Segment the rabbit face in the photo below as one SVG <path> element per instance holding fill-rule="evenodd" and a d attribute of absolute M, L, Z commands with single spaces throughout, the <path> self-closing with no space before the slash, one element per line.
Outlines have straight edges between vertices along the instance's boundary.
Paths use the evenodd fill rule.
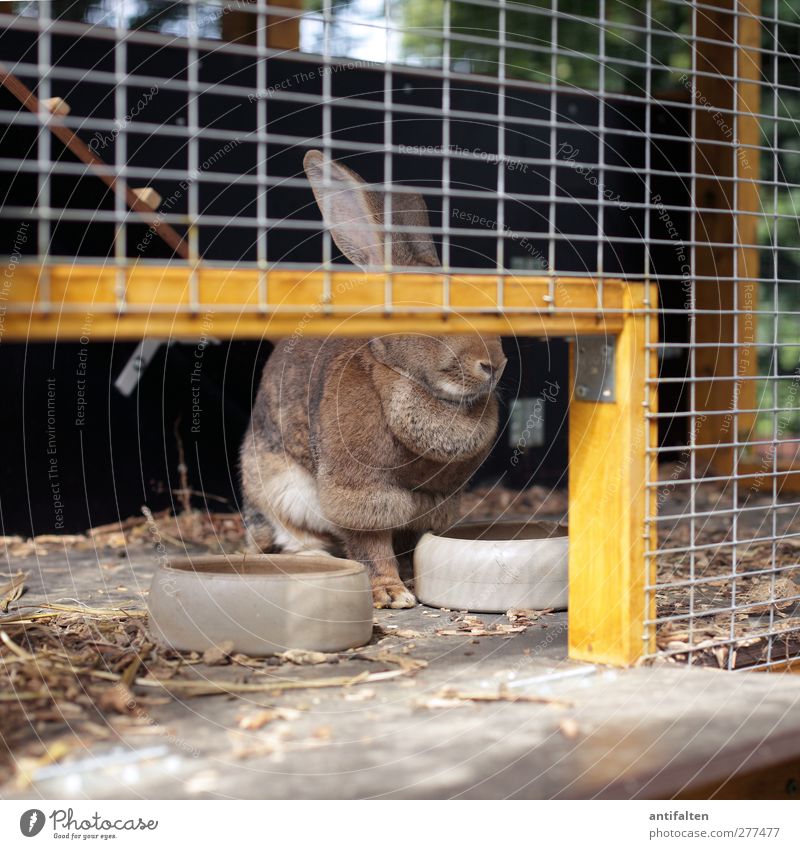
<path fill-rule="evenodd" d="M 417 334 L 379 337 L 370 341 L 371 352 L 378 361 L 422 385 L 432 394 L 441 399 L 462 403 L 471 403 L 487 396 L 494 390 L 501 377 L 507 361 L 498 336 L 484 337 L 474 335 L 433 336 Z"/>
<path fill-rule="evenodd" d="M 439 267 L 440 263 L 435 246 L 427 232 L 429 224 L 425 202 L 420 194 L 391 192 L 392 231 L 388 237 L 385 232 L 384 194 L 370 190 L 360 177 L 341 163 L 328 160 L 318 151 L 309 151 L 304 158 L 304 167 L 324 219 L 336 244 L 351 261 L 362 268 L 382 268 L 389 255 L 393 267 Z M 437 336 L 412 334 L 408 335 L 389 335 L 371 340 L 369 349 L 378 361 L 420 384 L 437 398 L 460 403 L 470 403 L 487 396 L 494 390 L 506 364 L 499 337 L 472 335 Z M 390 239 L 391 251 L 386 250 L 385 237 Z"/>

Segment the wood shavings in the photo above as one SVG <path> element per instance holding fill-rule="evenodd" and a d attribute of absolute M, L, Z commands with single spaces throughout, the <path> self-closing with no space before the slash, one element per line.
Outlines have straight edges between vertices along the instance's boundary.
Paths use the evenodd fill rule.
<path fill-rule="evenodd" d="M 398 629 L 392 633 L 392 635 L 400 638 L 407 639 L 414 639 L 421 638 L 424 636 L 421 632 L 411 629 Z"/>
<path fill-rule="evenodd" d="M 105 725 L 97 722 L 98 713 L 119 717 L 116 733 L 161 733 L 146 728 L 154 722 L 140 721 L 145 704 L 164 703 L 173 697 L 276 695 L 294 691 L 339 687 L 343 695 L 357 694 L 363 684 L 367 692 L 353 700 L 373 699 L 376 684 L 411 676 L 426 664 L 404 653 L 371 652 L 360 659 L 389 666 L 373 672 L 367 669 L 339 676 L 303 677 L 301 667 L 294 673 L 288 663 L 273 670 L 262 661 L 239 654 L 231 655 L 232 645 L 223 644 L 205 654 L 179 653 L 154 644 L 146 628 L 146 612 L 138 609 L 108 608 L 76 604 L 49 604 L 39 609 L 0 617 L 0 710 L 3 716 L 0 768 L 13 752 L 15 761 L 32 756 L 31 769 L 44 762 L 36 758 L 55 759 L 61 756 L 59 748 L 49 752 L 52 735 L 69 722 L 81 747 L 91 747 L 91 739 L 105 739 L 112 734 L 109 717 Z M 199 675 L 195 668 L 206 660 L 221 670 L 217 678 L 210 674 L 209 663 Z M 285 720 L 297 716 L 286 708 L 267 716 Z M 339 655 L 312 656 L 312 660 L 339 661 Z M 245 680 L 232 680 L 230 673 L 235 670 L 246 676 Z"/>
<path fill-rule="evenodd" d="M 72 546 L 84 542 L 86 538 L 82 535 L 61 534 L 45 534 L 34 537 L 34 541 L 38 544 L 45 545 Z"/>
<path fill-rule="evenodd" d="M 427 666 L 427 662 L 404 654 L 397 654 L 384 650 L 373 653 L 355 653 L 352 657 L 373 662 L 384 663 L 397 666 L 405 673 L 413 673 Z"/>
<path fill-rule="evenodd" d="M 232 641 L 224 641 L 218 645 L 210 647 L 203 652 L 202 658 L 204 663 L 210 666 L 219 665 L 225 662 L 233 650 L 234 645 Z"/>
<path fill-rule="evenodd" d="M 541 617 L 553 612 L 552 608 L 541 610 L 522 609 L 512 608 L 506 612 L 506 616 L 512 624 L 523 625 L 531 625 Z"/>
<path fill-rule="evenodd" d="M 756 602 L 772 602 L 750 608 L 751 613 L 768 613 L 771 607 L 782 610 L 797 603 L 797 597 L 800 593 L 800 587 L 787 577 L 776 577 L 774 584 L 768 579 L 753 584 L 745 595 L 746 604 L 752 604 Z"/>
<path fill-rule="evenodd" d="M 338 659 L 337 655 L 333 655 L 320 652 L 300 649 L 291 649 L 279 655 L 282 660 L 297 665 L 317 665 L 330 662 Z"/>
<path fill-rule="evenodd" d="M 562 699 L 517 692 L 502 687 L 495 691 L 461 691 L 451 688 L 445 688 L 429 699 L 418 700 L 415 704 L 419 707 L 436 708 L 460 706 L 469 703 L 491 703 L 502 702 L 543 704 L 561 708 L 572 707 L 572 702 Z"/>
<path fill-rule="evenodd" d="M 745 537 L 763 535 L 763 531 L 748 521 L 748 515 L 761 522 L 757 513 L 740 514 L 735 546 L 730 515 L 708 518 L 691 533 L 691 525 L 679 515 L 688 505 L 688 488 L 682 501 L 674 492 L 669 507 L 676 512 L 674 524 L 665 523 L 659 527 L 658 541 L 656 605 L 658 616 L 666 620 L 657 626 L 656 637 L 658 650 L 672 652 L 663 658 L 667 663 L 684 662 L 689 656 L 695 664 L 726 668 L 737 668 L 797 656 L 800 652 L 800 556 L 800 538 L 784 537 L 776 540 L 752 541 Z M 731 508 L 731 493 L 726 484 L 704 483 L 695 489 L 694 509 L 712 512 L 718 507 Z M 799 528 L 791 522 L 777 528 L 777 533 L 795 533 Z M 756 507 L 760 497 L 751 492 L 746 495 L 748 508 Z M 693 545 L 702 547 L 691 552 L 675 550 Z M 760 500 L 769 509 L 770 500 L 768 496 Z M 773 578 L 768 569 L 778 570 Z M 687 583 L 697 581 L 691 589 Z"/>
<path fill-rule="evenodd" d="M 558 728 L 561 735 L 570 740 L 576 739 L 580 733 L 580 728 L 576 720 L 571 717 L 565 717 L 560 720 Z"/>
<path fill-rule="evenodd" d="M 523 490 L 518 490 L 495 486 L 480 486 L 468 491 L 462 496 L 459 507 L 463 518 L 472 521 L 483 521 L 494 520 L 501 516 L 505 520 L 523 519 L 528 520 L 539 517 L 566 514 L 568 506 L 566 489 L 555 489 L 537 485 Z"/>
<path fill-rule="evenodd" d="M 236 513 L 217 513 L 206 511 L 191 511 L 175 516 L 168 509 L 154 513 L 145 506 L 141 515 L 91 528 L 84 534 L 57 535 L 45 534 L 27 539 L 20 536 L 0 536 L 0 552 L 10 557 L 44 556 L 51 552 L 62 551 L 67 547 L 83 550 L 95 550 L 99 547 L 117 550 L 132 548 L 151 548 L 155 537 L 183 552 L 187 546 L 196 546 L 215 553 L 232 553 L 244 549 L 245 533 L 241 517 Z M 191 494 L 214 500 L 213 496 L 192 491 Z"/>
<path fill-rule="evenodd" d="M 435 633 L 440 636 L 465 636 L 478 637 L 507 636 L 525 631 L 527 626 L 522 625 L 515 626 L 499 624 L 492 627 L 478 627 L 472 626 L 464 628 L 448 629 L 437 629 Z"/>
<path fill-rule="evenodd" d="M 11 577 L 9 581 L 0 585 L 0 612 L 6 613 L 10 604 L 20 598 L 24 591 L 27 574 L 23 572 L 19 571 Z"/>
<path fill-rule="evenodd" d="M 523 632 L 529 627 L 530 622 L 522 622 L 511 624 L 500 622 L 488 625 L 478 616 L 467 613 L 461 613 L 450 616 L 453 627 L 438 628 L 434 633 L 439 636 L 465 636 L 478 637 L 499 636 L 504 637 Z"/>
<path fill-rule="evenodd" d="M 312 737 L 317 740 L 323 741 L 327 741 L 331 740 L 333 735 L 331 726 L 327 725 L 319 726 L 312 730 Z"/>
<path fill-rule="evenodd" d="M 376 695 L 376 691 L 371 688 L 363 687 L 365 688 L 359 688 L 351 692 L 346 692 L 343 697 L 345 701 L 352 702 L 362 702 L 374 699 Z"/>
<path fill-rule="evenodd" d="M 270 723 L 277 721 L 293 721 L 302 715 L 299 710 L 284 708 L 270 708 L 251 712 L 239 718 L 237 722 L 237 726 L 242 729 L 251 731 L 258 730 Z"/>
<path fill-rule="evenodd" d="M 423 638 L 425 634 L 417 630 L 408 628 L 404 629 L 392 624 L 387 625 L 383 625 L 379 623 L 375 623 L 374 627 L 375 633 L 379 636 L 394 638 L 409 639 L 414 639 Z"/>
<path fill-rule="evenodd" d="M 122 714 L 128 714 L 132 713 L 135 703 L 134 696 L 128 687 L 120 682 L 117 682 L 106 689 L 100 694 L 97 700 L 97 704 L 100 709 L 104 711 L 112 711 Z"/>

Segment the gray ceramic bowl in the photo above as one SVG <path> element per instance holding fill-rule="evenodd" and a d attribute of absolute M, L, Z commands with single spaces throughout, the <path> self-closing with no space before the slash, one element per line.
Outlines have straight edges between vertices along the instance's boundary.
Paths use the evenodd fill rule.
<path fill-rule="evenodd" d="M 332 557 L 284 555 L 229 555 L 171 559 L 156 571 L 151 584 L 148 602 L 151 632 L 158 641 L 177 649 L 202 651 L 229 641 L 233 643 L 233 651 L 254 655 L 270 654 L 297 648 L 320 651 L 337 651 L 366 644 L 371 637 L 373 620 L 372 596 L 367 572 L 363 564 Z"/>
<path fill-rule="evenodd" d="M 567 605 L 568 570 L 568 544 L 567 527 L 553 522 L 532 521 L 526 522 L 501 521 L 494 523 L 468 523 L 457 525 L 440 535 L 424 534 L 414 552 L 415 593 L 421 602 L 432 606 L 480 612 L 504 612 L 511 608 L 536 609 L 565 609 Z"/>

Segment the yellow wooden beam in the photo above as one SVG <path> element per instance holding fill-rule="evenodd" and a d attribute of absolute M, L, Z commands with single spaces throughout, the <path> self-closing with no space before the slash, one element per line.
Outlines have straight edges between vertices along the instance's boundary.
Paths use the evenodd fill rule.
<path fill-rule="evenodd" d="M 449 282 L 449 299 L 445 299 L 445 277 L 437 274 L 396 274 L 388 288 L 385 275 L 346 271 L 326 274 L 315 271 L 259 271 L 173 265 L 128 267 L 68 265 L 18 265 L 5 289 L 3 340 L 89 339 L 134 339 L 149 336 L 194 337 L 199 334 L 221 338 L 256 338 L 301 335 L 372 335 L 383 332 L 474 332 L 534 336 L 568 336 L 578 334 L 617 334 L 623 327 L 623 282 L 603 281 L 601 310 L 598 306 L 598 283 L 584 278 L 557 278 L 553 287 L 548 277 L 505 277 L 499 294 L 496 275 L 453 275 Z"/>
<path fill-rule="evenodd" d="M 696 307 L 703 311 L 696 319 L 697 342 L 726 343 L 734 341 L 749 343 L 740 347 L 701 347 L 695 353 L 697 376 L 711 378 L 696 387 L 697 410 L 731 410 L 729 417 L 707 417 L 698 421 L 697 442 L 713 445 L 748 439 L 756 414 L 739 414 L 736 418 L 739 433 L 734 433 L 733 410 L 756 408 L 756 381 L 733 381 L 731 376 L 751 376 L 757 374 L 756 327 L 758 284 L 745 279 L 759 277 L 759 249 L 735 247 L 758 242 L 758 217 L 749 213 L 761 211 L 757 182 L 760 176 L 759 151 L 751 146 L 760 144 L 759 118 L 760 106 L 760 0 L 709 0 L 697 13 L 696 67 L 701 72 L 695 81 L 697 110 L 695 127 L 696 203 L 719 211 L 698 213 L 695 217 L 697 238 L 696 271 L 703 279 L 696 281 Z M 733 448 L 714 447 L 697 451 L 699 475 L 709 468 L 716 474 L 730 474 L 733 469 Z M 725 244 L 731 247 L 704 246 L 704 242 Z M 735 308 L 742 311 L 738 316 L 729 312 Z M 735 18 L 732 9 L 743 13 Z"/>
<path fill-rule="evenodd" d="M 646 377 L 656 377 L 655 351 L 646 349 L 648 331 L 654 343 L 658 322 L 640 312 L 646 305 L 644 284 L 635 284 L 625 291 L 625 305 L 630 309 L 616 344 L 615 403 L 582 402 L 571 393 L 569 425 L 569 656 L 575 659 L 623 665 L 632 664 L 646 651 L 654 650 L 654 633 L 645 636 L 645 618 L 652 618 L 656 608 L 652 594 L 646 606 L 645 585 L 652 582 L 653 564 L 645 556 L 646 533 L 653 549 L 655 524 L 645 525 L 646 515 L 655 516 L 655 492 L 647 489 L 646 483 L 656 479 L 655 454 L 647 455 L 646 448 L 657 446 L 656 420 L 647 420 L 645 413 L 656 411 L 655 391 L 646 394 Z M 651 284 L 649 309 L 656 309 L 656 288 Z"/>
<path fill-rule="evenodd" d="M 648 496 L 652 516 L 656 506 L 645 486 L 648 476 L 655 480 L 655 455 L 646 456 L 645 427 L 649 428 L 650 446 L 656 446 L 656 422 L 645 420 L 646 376 L 656 376 L 655 350 L 646 348 L 646 330 L 655 338 L 657 321 L 644 313 L 657 307 L 655 286 L 649 286 L 649 303 L 645 285 L 605 279 L 602 287 L 590 279 L 505 276 L 499 288 L 496 274 L 473 275 L 397 274 L 388 282 L 384 275 L 357 272 L 258 271 L 172 265 L 131 267 L 18 265 L 3 289 L 2 340 L 79 340 L 206 337 L 251 339 L 323 335 L 372 335 L 384 332 L 473 332 L 543 336 L 616 335 L 616 402 L 594 403 L 573 398 L 570 409 L 570 657 L 620 664 L 632 664 L 651 643 L 642 639 L 645 614 L 645 518 Z M 655 411 L 655 387 L 651 387 L 650 409 Z"/>

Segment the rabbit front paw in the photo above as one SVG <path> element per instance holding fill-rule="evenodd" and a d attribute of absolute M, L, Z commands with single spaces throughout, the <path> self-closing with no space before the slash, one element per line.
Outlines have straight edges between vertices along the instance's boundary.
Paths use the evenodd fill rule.
<path fill-rule="evenodd" d="M 394 609 L 407 608 L 411 608 L 415 606 L 417 602 L 414 596 L 399 580 L 398 582 L 381 586 L 373 586 L 373 599 L 375 608 L 390 608 Z"/>

